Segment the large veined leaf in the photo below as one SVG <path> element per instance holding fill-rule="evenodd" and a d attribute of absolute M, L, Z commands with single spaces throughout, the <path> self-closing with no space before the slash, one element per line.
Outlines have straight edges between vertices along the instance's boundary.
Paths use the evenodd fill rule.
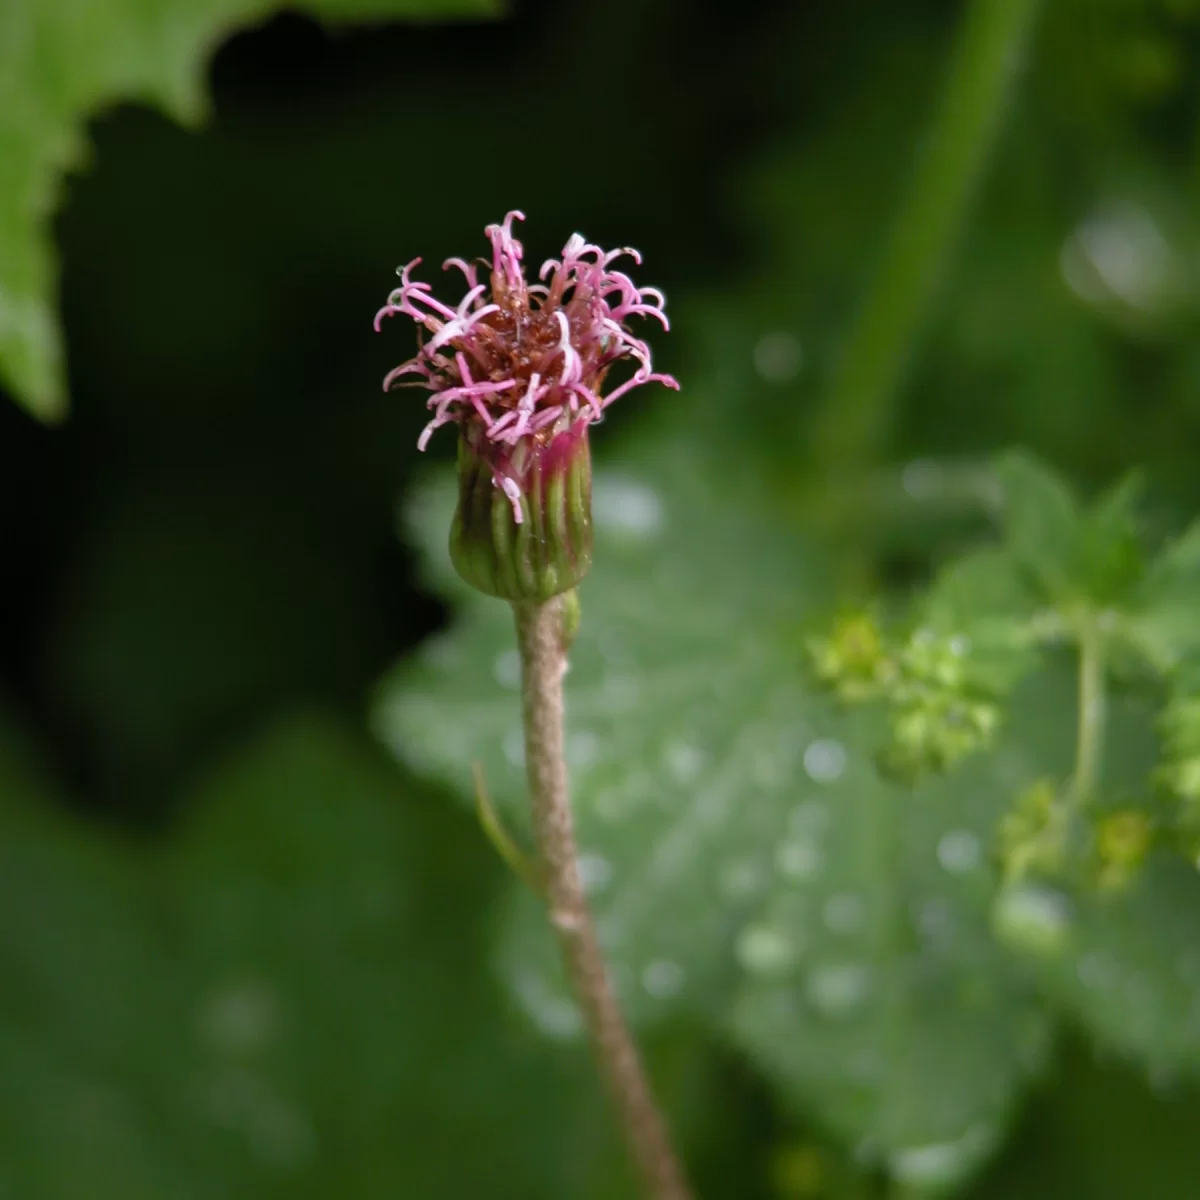
<path fill-rule="evenodd" d="M 85 149 L 81 125 L 103 107 L 126 99 L 156 104 L 181 122 L 196 123 L 204 114 L 203 76 L 207 55 L 219 39 L 241 24 L 257 21 L 286 6 L 273 0 L 7 0 L 0 8 L 0 378 L 31 411 L 46 419 L 62 415 L 65 407 L 63 350 L 55 313 L 55 268 L 48 223 L 58 203 L 62 170 L 78 163 Z M 303 0 L 294 6 L 327 20 L 358 21 L 495 15 L 499 0 Z"/>
<path fill-rule="evenodd" d="M 628 1193 L 628 1181 L 592 1073 L 577 1055 L 548 1054 L 510 1013 L 484 969 L 477 916 L 498 870 L 485 847 L 453 835 L 460 818 L 413 789 L 362 736 L 314 713 L 285 720 L 211 771 L 191 796 L 190 818 L 156 861 L 54 809 L 54 795 L 0 721 L 0 1120 L 0 1185 L 27 1200 L 214 1200 L 221 1196 L 453 1197 L 484 1194 L 516 1200 L 567 1195 L 599 1200 Z"/>
<path fill-rule="evenodd" d="M 1039 755 L 1016 733 L 999 751 L 914 791 L 883 784 L 864 756 L 847 753 L 845 774 L 827 800 L 804 799 L 792 810 L 787 838 L 776 849 L 776 869 L 768 900 L 737 937 L 736 954 L 745 975 L 730 1022 L 734 1033 L 792 1104 L 850 1142 L 862 1162 L 880 1163 L 896 1178 L 930 1193 L 960 1184 L 999 1145 L 1025 1081 L 1040 1069 L 1049 1043 L 1049 1016 L 988 930 L 995 889 L 988 848 L 996 822 Z"/>
<path fill-rule="evenodd" d="M 1040 967 L 1048 990 L 1102 1046 L 1143 1064 L 1159 1079 L 1179 1074 L 1200 1075 L 1200 878 L 1194 866 L 1164 854 L 1147 863 L 1125 894 L 1076 898 L 1062 952 L 1044 957 Z"/>
<path fill-rule="evenodd" d="M 285 722 L 206 780 L 192 806 L 196 814 L 169 864 L 195 1015 L 190 1067 L 199 1082 L 194 1120 L 219 1125 L 226 1159 L 254 1195 L 294 1192 L 300 1180 L 309 1194 L 460 1196 L 602 1195 L 583 1184 L 601 1152 L 613 1157 L 611 1144 L 579 1142 L 579 1127 L 607 1129 L 589 1073 L 547 1058 L 516 1023 L 506 1020 L 502 1000 L 483 972 L 477 914 L 494 876 L 484 848 L 456 837 L 442 818 L 452 815 L 404 791 L 391 765 L 357 735 L 317 716 Z M 470 1140 L 472 1154 L 460 1153 L 461 1138 Z"/>
<path fill-rule="evenodd" d="M 119 1195 L 148 1200 L 174 1195 L 189 1200 L 202 1194 L 178 1169 L 162 1127 L 170 1096 L 161 1071 L 181 1037 L 170 972 L 164 970 L 145 916 L 150 907 L 141 860 L 130 848 L 70 818 L 30 746 L 0 712 L 0 976 L 0 1182 L 15 1195 L 68 1200 Z"/>
<path fill-rule="evenodd" d="M 992 825 L 1042 756 L 1017 741 L 967 774 L 914 793 L 881 781 L 870 758 L 882 734 L 873 716 L 839 714 L 807 684 L 801 629 L 828 596 L 814 552 L 756 489 L 754 472 L 729 453 L 714 471 L 695 446 L 650 437 L 596 479 L 596 566 L 581 590 L 584 618 L 568 677 L 568 746 L 584 876 L 625 1009 L 645 1029 L 686 1011 L 719 1024 L 757 1057 L 788 1098 L 903 1176 L 929 1183 L 963 1176 L 992 1148 L 1020 1081 L 1040 1062 L 1048 1028 L 1013 966 L 985 932 L 994 883 L 986 864 Z M 416 517 L 437 578 L 463 602 L 457 625 L 386 682 L 375 714 L 378 731 L 406 761 L 471 795 L 470 764 L 480 761 L 500 810 L 520 830 L 524 804 L 517 666 L 508 608 L 451 585 L 443 543 L 453 499 L 448 486 L 424 493 Z M 536 1023 L 551 1036 L 574 1037 L 580 1030 L 537 900 L 516 883 L 499 931 L 499 968 Z M 1046 736 L 1069 728 L 1069 710 L 1054 696 L 1064 729 L 1038 716 Z"/>

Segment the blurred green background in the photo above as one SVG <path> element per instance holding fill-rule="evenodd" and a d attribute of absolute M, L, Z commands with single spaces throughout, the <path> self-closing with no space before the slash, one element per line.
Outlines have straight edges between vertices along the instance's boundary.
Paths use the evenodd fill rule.
<path fill-rule="evenodd" d="M 623 401 L 594 439 L 602 469 L 667 479 L 669 512 L 694 515 L 688 571 L 745 581 L 747 623 L 871 590 L 906 589 L 983 530 L 975 481 L 985 456 L 1012 443 L 1033 448 L 1088 491 L 1141 464 L 1154 528 L 1175 529 L 1200 509 L 1200 9 L 1195 0 L 571 0 L 527 0 L 496 21 L 325 26 L 294 12 L 227 32 L 206 59 L 212 116 L 186 129 L 131 95 L 86 116 L 90 156 L 66 177 L 53 218 L 71 415 L 46 426 L 6 398 L 0 421 L 0 1199 L 28 1200 L 286 1197 L 622 1197 L 633 1193 L 583 1051 L 531 1023 L 503 965 L 512 884 L 475 825 L 446 760 L 470 761 L 469 733 L 499 748 L 517 700 L 501 693 L 500 726 L 476 720 L 471 679 L 496 692 L 501 659 L 467 654 L 459 709 L 430 707 L 442 737 L 388 733 L 375 687 L 397 662 L 402 703 L 452 648 L 458 602 L 431 565 L 445 527 L 414 536 L 396 514 L 451 462 L 451 436 L 415 453 L 424 414 L 414 392 L 380 393 L 381 376 L 410 353 L 406 330 L 370 330 L 398 262 L 478 253 L 484 224 L 523 207 L 528 258 L 537 264 L 574 232 L 644 252 L 640 281 L 666 290 L 675 332 L 651 340 L 682 395 L 645 388 Z M 999 1022 L 977 1070 L 1012 1077 L 991 1130 L 959 1171 L 948 1132 L 921 1159 L 874 1141 L 859 1108 L 826 1110 L 811 1080 L 853 1071 L 849 1053 L 791 1074 L 788 1025 L 759 1025 L 754 1005 L 713 981 L 706 1000 L 642 1023 L 657 1079 L 701 1195 L 743 1200 L 933 1195 L 1171 1200 L 1200 1190 L 1199 1002 L 1200 896 L 1190 883 L 1172 909 L 1190 978 L 1184 1033 L 1127 1044 L 1020 962 L 988 969 L 1048 1024 L 1028 1064 Z M 618 554 L 585 609 L 656 606 L 656 559 Z M 722 625 L 697 613 L 691 649 L 646 650 L 650 671 L 750 661 Z M 0 0 L 9 63 L 49 61 L 48 43 L 17 47 L 24 0 Z M 741 720 L 739 703 L 714 690 L 705 755 Z M 914 1070 L 899 1107 L 950 1094 L 936 1070 Z M 602 741 L 591 756 L 661 757 L 667 734 L 626 750 Z M 637 530 L 640 492 L 625 491 L 612 528 Z M 728 793 L 760 787 L 735 761 Z M 992 955 L 985 923 L 963 953 Z M 930 817 L 939 848 L 957 818 Z M 98 23 L 143 19 L 118 7 Z"/>

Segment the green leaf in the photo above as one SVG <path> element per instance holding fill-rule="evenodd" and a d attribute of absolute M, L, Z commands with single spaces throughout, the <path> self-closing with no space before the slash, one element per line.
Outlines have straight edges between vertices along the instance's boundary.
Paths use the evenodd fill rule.
<path fill-rule="evenodd" d="M 488 977 L 479 918 L 499 868 L 462 818 L 413 789 L 362 737 L 318 716 L 291 718 L 213 774 L 192 797 L 194 816 L 166 867 L 179 899 L 172 919 L 189 952 L 186 967 L 194 1012 L 191 1072 L 200 1082 L 195 1120 L 217 1127 L 219 1149 L 250 1195 L 300 1177 L 309 1196 L 589 1196 L 583 1180 L 607 1157 L 620 1162 L 589 1066 L 581 1057 L 552 1057 L 508 1017 L 503 998 Z M 446 1130 L 471 1153 L 449 1153 Z"/>
<path fill-rule="evenodd" d="M 1068 613 L 1083 603 L 1095 609 L 1127 606 L 1143 580 L 1145 565 L 1137 527 L 1136 510 L 1141 490 L 1140 475 L 1132 473 L 1086 508 L 1080 505 L 1066 482 L 1051 469 L 1021 451 L 1003 455 L 996 468 L 1004 494 L 1001 516 L 1006 549 L 1044 600 Z"/>
<path fill-rule="evenodd" d="M 882 735 L 872 715 L 839 713 L 808 687 L 795 626 L 825 597 L 814 553 L 793 535 L 770 497 L 756 494 L 754 469 L 726 449 L 717 472 L 687 440 L 647 438 L 623 457 L 621 471 L 596 471 L 596 565 L 582 589 L 583 619 L 568 678 L 568 744 L 584 876 L 624 1009 L 644 1029 L 690 1013 L 726 1029 L 756 1056 L 787 1098 L 914 1179 L 933 1155 L 914 1152 L 966 1137 L 959 1170 L 970 1170 L 991 1146 L 1022 1079 L 1039 1061 L 1047 1026 L 985 931 L 993 883 L 985 866 L 992 823 L 1036 767 L 1016 743 L 951 782 L 912 794 L 880 781 L 871 762 Z M 471 796 L 470 763 L 483 762 L 491 789 L 515 829 L 525 809 L 516 658 L 507 608 L 455 589 L 464 598 L 458 622 L 386 681 L 376 712 L 377 730 L 405 761 Z M 500 970 L 533 1020 L 551 1037 L 571 1039 L 581 1032 L 538 901 L 516 881 L 497 943 Z M 437 576 L 443 579 L 452 492 L 448 484 L 423 494 L 417 520 Z M 1052 688 L 1049 709 L 1034 704 L 1036 737 L 1069 745 L 1069 708 Z"/>
<path fill-rule="evenodd" d="M 739 935 L 737 951 L 747 976 L 732 1020 L 735 1034 L 793 1105 L 853 1145 L 862 1160 L 878 1163 L 898 1180 L 927 1195 L 955 1187 L 975 1172 L 1000 1143 L 1025 1082 L 1041 1068 L 1049 1044 L 1050 1018 L 1006 953 L 992 942 L 987 926 L 997 884 L 988 863 L 995 825 L 1024 781 L 1055 762 L 1063 736 L 1066 681 L 1042 675 L 1017 694 L 1015 726 L 997 751 L 912 791 L 883 785 L 857 756 L 850 756 L 843 788 L 822 809 L 809 802 L 794 811 L 768 902 Z"/>
<path fill-rule="evenodd" d="M 1139 473 L 1133 471 L 1097 500 L 1086 513 L 1082 532 L 1079 569 L 1081 581 L 1095 604 L 1121 604 L 1126 602 L 1143 576 L 1145 564 L 1136 515 L 1142 491 L 1142 479 Z"/>
<path fill-rule="evenodd" d="M 1080 897 L 1075 903 L 1065 953 L 1045 959 L 1040 967 L 1048 990 L 1097 1042 L 1158 1071 L 1200 1075 L 1200 875 L 1193 866 L 1164 855 L 1152 859 L 1136 877 L 1128 893 L 1110 897 Z"/>
<path fill-rule="evenodd" d="M 1166 547 L 1151 566 L 1123 628 L 1126 635 L 1149 661 L 1164 672 L 1176 669 L 1182 661 L 1200 651 L 1200 553 L 1200 521 L 1196 521 L 1177 539 Z"/>
<path fill-rule="evenodd" d="M 1065 482 L 1053 471 L 1026 453 L 1012 452 L 1001 457 L 996 466 L 1004 497 L 1001 515 L 1005 544 L 1014 559 L 1049 601 L 1071 598 L 1075 581 L 1072 568 L 1077 561 L 1083 533 L 1081 513 L 1074 497 Z"/>
<path fill-rule="evenodd" d="M 152 909 L 141 858 L 120 842 L 71 819 L 28 743 L 0 712 L 0 977 L 0 1159 L 5 1187 L 22 1196 L 80 1200 L 119 1195 L 141 1200 L 199 1195 L 164 1143 L 162 1114 L 171 1104 L 162 1069 L 187 1034 L 177 1021 L 171 975 L 145 917 Z"/>
<path fill-rule="evenodd" d="M 82 125 L 104 107 L 128 99 L 156 105 L 181 122 L 195 124 L 205 116 L 203 78 L 207 56 L 216 42 L 243 23 L 262 20 L 285 6 L 272 0 L 116 0 L 102 4 L 81 4 L 66 0 L 8 0 L 0 9 L 0 379 L 31 412 L 48 421 L 63 416 L 66 404 L 61 337 L 54 311 L 56 269 L 48 224 L 59 205 L 62 171 L 79 165 L 87 153 Z M 499 0 L 302 0 L 298 6 L 323 19 L 351 21 L 496 15 Z"/>
<path fill-rule="evenodd" d="M 1200 1120 L 1200 1095 L 1193 1089 L 1174 1089 L 1166 1079 L 1155 1079 L 1153 1092 L 1136 1072 L 1095 1061 L 1081 1045 L 1075 1043 L 1056 1070 L 1053 1090 L 1037 1099 L 1010 1151 L 979 1188 L 970 1190 L 969 1200 L 1060 1200 L 1064 1197 L 1102 1197 L 1106 1200 L 1134 1200 L 1151 1195 L 1156 1200 L 1190 1200 L 1194 1192 L 1195 1132 Z"/>
<path fill-rule="evenodd" d="M 1030 624 L 1039 612 L 1035 594 L 1030 590 L 1012 555 L 1003 549 L 991 548 L 967 554 L 940 571 L 922 605 L 922 624 L 947 637 L 965 639 L 964 665 L 970 682 L 989 691 L 1007 693 L 1034 664 Z"/>
<path fill-rule="evenodd" d="M 54 794 L 0 722 L 0 1149 L 4 1185 L 28 1200 L 211 1200 L 218 1196 L 290 1197 L 492 1196 L 512 1200 L 574 1196 L 594 1200 L 627 1194 L 630 1183 L 591 1068 L 581 1054 L 550 1054 L 511 1014 L 486 969 L 480 917 L 499 869 L 461 816 L 411 787 L 363 736 L 315 714 L 286 719 L 214 770 L 189 797 L 191 818 L 156 862 L 53 809 Z"/>

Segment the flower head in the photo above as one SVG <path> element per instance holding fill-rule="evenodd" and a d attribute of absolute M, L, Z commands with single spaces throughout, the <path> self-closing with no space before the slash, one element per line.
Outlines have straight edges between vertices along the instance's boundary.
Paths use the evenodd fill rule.
<path fill-rule="evenodd" d="M 511 232 L 514 219 L 525 220 L 522 212 L 514 211 L 485 230 L 492 247 L 491 259 L 470 263 L 454 257 L 443 265 L 463 272 L 468 291 L 454 308 L 433 297 L 428 284 L 411 278 L 420 257 L 399 270 L 401 281 L 375 319 L 376 330 L 387 315 L 406 314 L 424 331 L 417 355 L 386 375 L 384 389 L 407 384 L 427 388 L 433 416 L 418 439 L 422 450 L 438 427 L 455 422 L 473 451 L 490 468 L 492 485 L 506 496 L 516 525 L 524 521 L 523 505 L 539 455 L 567 432 L 586 449 L 586 424 L 600 420 L 607 406 L 630 389 L 653 380 L 677 389 L 674 377 L 652 371 L 650 348 L 626 326 L 630 316 L 650 317 L 669 329 L 661 291 L 639 287 L 612 263 L 622 255 L 641 261 L 637 251 L 626 248 L 607 252 L 573 234 L 559 258 L 543 263 L 536 283 L 527 283 L 522 265 L 523 247 Z M 635 364 L 632 376 L 605 395 L 601 389 L 612 365 L 625 358 Z M 485 282 L 479 280 L 481 267 L 489 273 Z"/>

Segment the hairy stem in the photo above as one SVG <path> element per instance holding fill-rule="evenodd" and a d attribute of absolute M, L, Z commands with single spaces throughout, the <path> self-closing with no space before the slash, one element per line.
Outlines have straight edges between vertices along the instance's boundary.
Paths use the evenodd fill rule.
<path fill-rule="evenodd" d="M 1041 0 L 971 0 L 953 54 L 941 100 L 908 190 L 898 210 L 877 273 L 843 347 L 840 364 L 810 437 L 816 463 L 820 471 L 854 479 L 870 467 L 886 441 L 894 400 L 980 178 L 997 139 L 1015 75 Z"/>
<path fill-rule="evenodd" d="M 1078 707 L 1075 767 L 1070 788 L 1070 802 L 1077 808 L 1088 801 L 1099 781 L 1106 712 L 1102 637 L 1093 620 L 1088 620 L 1082 627 L 1079 639 Z"/>
<path fill-rule="evenodd" d="M 621 1121 L 647 1196 L 657 1200 L 689 1200 L 690 1191 L 672 1148 L 665 1121 L 656 1104 L 636 1046 L 624 1020 L 609 979 L 579 877 L 564 753 L 563 677 L 566 669 L 563 604 L 558 596 L 544 604 L 514 604 L 521 665 L 526 760 L 535 835 L 542 864 L 548 914 L 563 955 L 570 982 L 586 1021 L 592 1045 Z"/>

